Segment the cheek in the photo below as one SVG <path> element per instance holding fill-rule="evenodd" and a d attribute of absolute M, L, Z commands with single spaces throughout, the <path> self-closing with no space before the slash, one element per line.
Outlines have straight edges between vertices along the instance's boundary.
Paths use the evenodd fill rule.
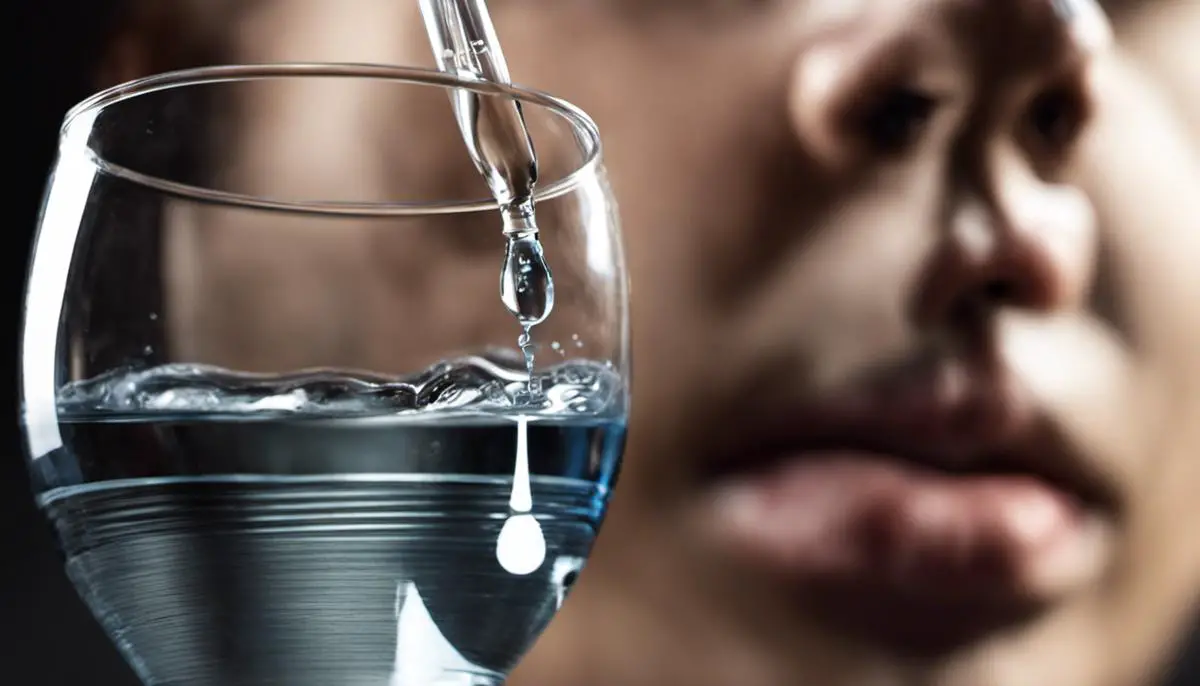
<path fill-rule="evenodd" d="M 1143 367 L 1194 388 L 1200 380 L 1200 321 L 1200 271 L 1195 268 L 1200 255 L 1200 159 L 1172 109 L 1138 72 L 1121 63 L 1112 63 L 1095 77 L 1099 103 L 1094 129 L 1080 147 L 1080 178 L 1097 209 L 1102 258 L 1097 279 L 1097 293 L 1103 296 L 1098 309 L 1125 340 Z"/>
<path fill-rule="evenodd" d="M 1131 226 L 1103 225 L 1092 304 L 1096 311 L 1121 336 L 1144 369 L 1164 377 L 1173 377 L 1186 384 L 1191 395 L 1200 394 L 1200 328 L 1200 281 L 1195 265 L 1200 256 L 1200 235 L 1193 218 L 1186 230 L 1153 221 L 1156 211 L 1149 210 L 1146 222 Z"/>
<path fill-rule="evenodd" d="M 1200 257 L 1200 236 L 1194 214 L 1186 220 L 1187 197 L 1162 200 L 1144 198 L 1131 214 L 1107 213 L 1101 217 L 1099 256 L 1092 303 L 1093 314 L 1114 336 L 1130 366 L 1137 370 L 1138 387 L 1110 403 L 1122 406 L 1123 413 L 1111 421 L 1143 435 L 1135 464 L 1130 464 L 1135 519 L 1130 534 L 1130 563 L 1147 565 L 1129 576 L 1141 583 L 1177 590 L 1182 580 L 1166 576 L 1200 573 L 1200 538 L 1194 535 L 1195 522 L 1200 521 L 1200 357 L 1200 284 L 1194 264 Z"/>
<path fill-rule="evenodd" d="M 803 236 L 781 248 L 773 258 L 774 268 L 742 306 L 734 327 L 741 349 L 754 352 L 751 364 L 784 362 L 779 368 L 798 376 L 788 380 L 791 386 L 814 388 L 842 385 L 882 359 L 910 354 L 918 336 L 909 319 L 910 305 L 923 266 L 933 252 L 938 236 L 936 217 L 916 185 L 892 193 L 874 187 L 860 194 L 846 193 L 830 212 L 803 227 Z"/>

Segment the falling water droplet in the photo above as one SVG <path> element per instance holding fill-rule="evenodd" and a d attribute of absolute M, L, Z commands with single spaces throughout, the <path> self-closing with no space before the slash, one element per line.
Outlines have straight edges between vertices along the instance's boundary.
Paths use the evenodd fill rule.
<path fill-rule="evenodd" d="M 531 394 L 534 392 L 533 386 L 534 380 L 533 376 L 534 366 L 534 348 L 529 327 L 524 327 L 522 333 L 518 338 L 518 345 L 523 353 L 527 373 L 529 376 L 530 385 L 529 390 Z"/>
<path fill-rule="evenodd" d="M 532 514 L 532 498 L 528 454 L 528 420 L 524 417 L 517 419 L 517 451 L 509 506 L 511 515 L 505 522 L 497 539 L 496 556 L 502 568 L 514 575 L 528 575 L 540 568 L 546 559 L 546 541 L 539 522 Z"/>

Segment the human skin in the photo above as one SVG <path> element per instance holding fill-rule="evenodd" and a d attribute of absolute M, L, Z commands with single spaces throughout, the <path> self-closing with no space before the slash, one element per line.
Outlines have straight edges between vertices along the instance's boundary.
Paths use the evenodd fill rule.
<path fill-rule="evenodd" d="M 582 105 L 600 124 L 634 275 L 635 413 L 621 486 L 589 567 L 549 631 L 512 678 L 515 685 L 886 686 L 1128 686 L 1145 682 L 1161 664 L 1200 589 L 1200 434 L 1200 286 L 1193 265 L 1200 252 L 1200 167 L 1183 90 L 1164 87 L 1178 73 L 1131 37 L 1140 64 L 1101 42 L 1083 44 L 1039 2 L 892 1 L 733 2 L 494 2 L 493 9 L 514 78 Z M 824 522 L 832 513 L 786 493 L 767 509 L 763 487 L 748 514 L 719 497 L 743 479 L 738 460 L 775 470 L 818 461 L 802 439 L 756 455 L 758 416 L 789 406 L 798 425 L 813 421 L 806 408 L 833 398 L 871 396 L 880 367 L 912 369 L 918 378 L 946 368 L 1010 428 L 1013 442 L 1051 426 L 1056 446 L 1024 452 L 1034 482 L 1061 461 L 1101 482 L 1108 497 L 1081 515 L 1101 521 L 1101 540 L 1053 582 L 1017 534 L 967 532 L 958 552 L 967 558 L 985 548 L 1005 562 L 1006 574 L 981 587 L 1029 604 L 1022 617 L 980 622 L 969 639 L 913 645 L 884 630 L 882 615 L 841 625 L 813 607 L 809 591 L 831 574 L 855 588 L 861 569 L 821 566 L 821 552 L 860 553 L 869 545 L 834 528 L 808 542 L 766 521 Z M 318 59 L 429 63 L 414 6 L 361 1 L 335 7 L 259 5 L 224 40 L 225 59 Z M 286 271 L 306 255 L 350 272 L 363 247 L 300 244 L 265 277 L 252 283 L 262 312 L 277 315 L 305 275 Z M 909 134 L 896 149 L 880 150 L 870 125 L 840 109 L 840 93 L 871 108 L 899 89 L 937 96 L 925 116 L 889 113 Z M 894 534 L 898 549 L 918 548 L 927 575 L 954 571 L 941 529 L 913 524 L 916 533 Z M 999 529 L 1020 506 L 1003 497 L 986 513 L 966 510 L 952 485 L 953 519 Z M 1052 116 L 1049 141 L 1037 138 L 1039 95 L 1066 92 L 1066 129 Z M 912 623 L 943 624 L 948 600 L 906 600 Z M 895 494 L 885 512 L 904 522 L 932 485 Z M 951 454 L 994 440 L 986 426 L 955 434 Z M 919 59 L 896 72 L 886 70 L 905 54 L 888 41 L 909 34 Z M 213 259 L 214 279 L 252 278 Z M 351 182 L 312 170 L 313 184 Z M 908 586 L 931 586 L 921 572 L 906 572 Z M 883 453 L 917 453 L 889 438 Z M 902 592 L 884 589 L 880 613 Z M 799 485 L 839 485 L 819 475 Z M 346 141 L 329 140 L 332 160 Z M 437 170 L 432 151 L 421 168 Z"/>
<path fill-rule="evenodd" d="M 1110 0 L 1109 6 L 1118 39 L 1125 51 L 1140 62 L 1174 105 L 1179 108 L 1195 139 L 1200 141 L 1200 63 L 1193 58 L 1195 41 L 1200 34 L 1200 4 L 1191 0 Z"/>

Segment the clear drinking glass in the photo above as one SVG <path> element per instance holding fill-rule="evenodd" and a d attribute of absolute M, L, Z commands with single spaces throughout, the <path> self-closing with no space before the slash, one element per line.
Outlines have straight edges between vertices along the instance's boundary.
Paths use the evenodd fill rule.
<path fill-rule="evenodd" d="M 543 93 L 423 70 L 372 66 L 285 64 L 210 68 L 161 75 L 112 88 L 82 103 L 67 115 L 28 276 L 22 347 L 22 417 L 34 490 L 59 537 L 69 576 L 102 626 L 147 686 L 418 686 L 499 683 L 555 613 L 588 555 L 607 505 L 624 446 L 629 370 L 626 270 L 613 202 L 601 167 L 598 129 L 580 109 Z M 464 148 L 447 96 L 455 87 L 521 101 L 542 165 L 536 208 L 557 297 L 549 318 L 533 330 L 535 372 L 530 377 L 516 342 L 521 329 L 499 298 L 505 243 L 497 208 Z"/>

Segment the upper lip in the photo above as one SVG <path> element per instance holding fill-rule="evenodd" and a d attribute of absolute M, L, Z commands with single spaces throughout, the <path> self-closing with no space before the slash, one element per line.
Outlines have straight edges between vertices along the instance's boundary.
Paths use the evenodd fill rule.
<path fill-rule="evenodd" d="M 984 370 L 951 359 L 907 366 L 840 392 L 823 393 L 818 397 L 765 404 L 750 416 L 741 417 L 743 429 L 709 466 L 716 477 L 750 471 L 807 454 L 838 451 L 871 453 L 896 458 L 917 466 L 952 474 L 1003 474 L 1032 476 L 1079 500 L 1083 506 L 1116 514 L 1122 504 L 1115 484 L 1064 435 L 1049 415 L 1041 410 L 1016 378 L 1000 369 Z"/>

